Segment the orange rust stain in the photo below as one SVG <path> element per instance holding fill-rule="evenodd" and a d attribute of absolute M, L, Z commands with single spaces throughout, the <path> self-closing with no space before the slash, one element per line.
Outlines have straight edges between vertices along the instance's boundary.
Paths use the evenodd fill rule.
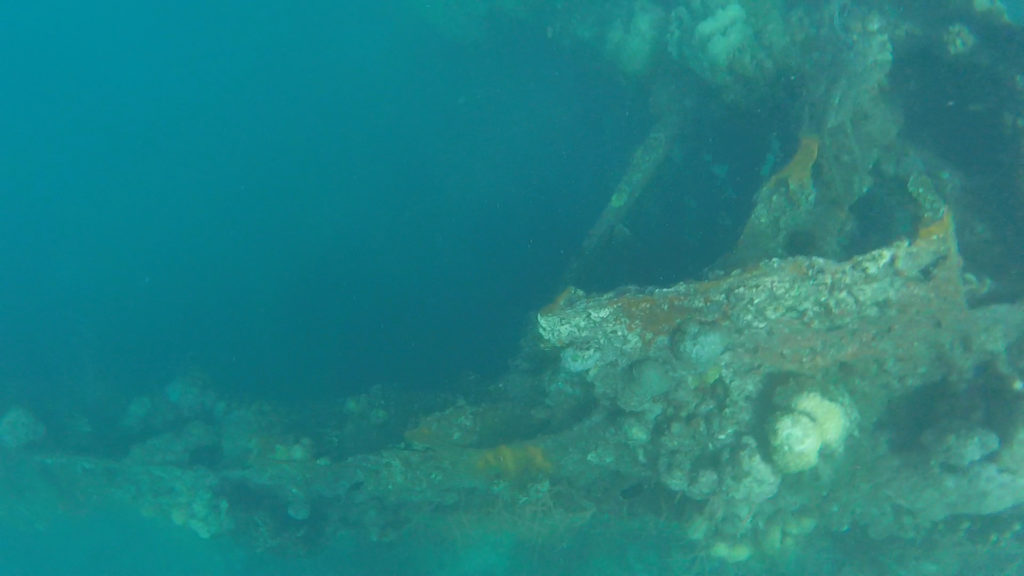
<path fill-rule="evenodd" d="M 950 233 L 953 227 L 952 212 L 948 207 L 944 212 L 943 216 L 939 219 L 926 225 L 921 226 L 918 231 L 917 237 L 917 241 L 923 241 L 946 236 Z"/>
<path fill-rule="evenodd" d="M 773 187 L 784 181 L 790 189 L 809 188 L 812 183 L 812 170 L 818 156 L 820 141 L 818 137 L 813 135 L 805 135 L 800 137 L 799 147 L 790 161 L 778 172 L 770 178 L 765 187 Z"/>
<path fill-rule="evenodd" d="M 572 286 L 568 286 L 551 302 L 545 306 L 540 310 L 540 314 L 545 315 L 549 315 L 557 312 L 568 298 L 575 290 Z"/>
<path fill-rule="evenodd" d="M 513 480 L 550 473 L 554 467 L 546 457 L 542 447 L 531 444 L 515 444 L 507 445 L 503 444 L 482 452 L 476 462 L 477 470 L 489 477 L 499 478 L 505 480 Z"/>
<path fill-rule="evenodd" d="M 622 315 L 628 324 L 628 328 L 633 332 L 639 332 L 646 337 L 656 337 L 666 335 L 673 331 L 688 314 L 689 309 L 684 300 L 665 295 L 661 297 L 647 296 L 637 296 L 623 299 L 618 303 Z"/>

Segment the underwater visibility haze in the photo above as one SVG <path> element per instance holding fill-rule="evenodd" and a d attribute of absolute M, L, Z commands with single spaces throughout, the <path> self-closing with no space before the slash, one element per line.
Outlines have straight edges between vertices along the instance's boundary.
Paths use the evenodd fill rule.
<path fill-rule="evenodd" d="M 0 155 L 0 574 L 554 575 L 1017 574 L 1024 563 L 1024 6 L 1019 0 L 396 0 L 389 2 L 183 2 L 168 4 L 46 1 L 5 6 L 0 13 L 0 51 L 4 52 Z"/>
<path fill-rule="evenodd" d="M 271 396 L 287 381 L 288 393 L 336 395 L 392 380 L 438 383 L 472 372 L 493 375 L 505 368 L 531 307 L 548 296 L 576 232 L 589 225 L 574 203 L 587 192 L 598 202 L 599 166 L 622 160 L 630 104 L 622 87 L 598 85 L 593 73 L 572 67 L 548 47 L 516 52 L 508 44 L 481 56 L 445 40 L 396 7 L 309 3 L 299 6 L 188 2 L 160 9 L 138 5 L 28 4 L 7 10 L 4 52 L 13 55 L 8 70 L 4 228 L 6 362 L 10 376 L 74 395 L 82 386 L 133 388 L 193 366 L 215 375 L 220 385 Z"/>

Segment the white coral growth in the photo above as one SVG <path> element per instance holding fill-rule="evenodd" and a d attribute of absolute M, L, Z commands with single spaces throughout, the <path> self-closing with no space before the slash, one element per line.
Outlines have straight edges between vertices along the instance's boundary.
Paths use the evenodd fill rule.
<path fill-rule="evenodd" d="M 797 397 L 791 405 L 793 411 L 784 413 L 778 417 L 771 432 L 772 459 L 783 473 L 794 473 L 810 469 L 818 464 L 821 449 L 832 450 L 840 450 L 848 433 L 849 418 L 845 410 L 841 405 L 814 392 L 808 392 Z"/>
<path fill-rule="evenodd" d="M 753 33 L 746 21 L 747 13 L 741 5 L 733 3 L 720 8 L 710 16 L 698 24 L 694 32 L 694 42 L 697 47 L 702 48 L 706 58 L 713 67 L 724 68 L 728 66 L 737 52 L 751 40 Z"/>

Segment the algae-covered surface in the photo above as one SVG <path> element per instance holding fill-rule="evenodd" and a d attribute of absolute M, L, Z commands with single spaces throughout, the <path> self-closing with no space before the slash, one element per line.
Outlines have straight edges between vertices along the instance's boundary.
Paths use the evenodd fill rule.
<path fill-rule="evenodd" d="M 0 574 L 305 575 L 908 575 L 1019 574 L 1024 556 L 1024 10 L 1017 0 L 621 0 L 545 2 L 523 0 L 370 3 L 178 3 L 169 7 L 30 4 L 10 9 L 1 25 L 8 62 L 0 219 Z"/>

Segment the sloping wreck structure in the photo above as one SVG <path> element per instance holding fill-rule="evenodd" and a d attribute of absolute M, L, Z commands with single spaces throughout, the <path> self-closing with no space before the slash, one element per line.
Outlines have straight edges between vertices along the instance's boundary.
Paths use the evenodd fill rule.
<path fill-rule="evenodd" d="M 13 408 L 4 419 L 3 491 L 21 496 L 3 512 L 36 520 L 47 509 L 114 499 L 208 537 L 232 537 L 252 547 L 305 555 L 344 537 L 393 549 L 433 546 L 451 550 L 451 562 L 414 573 L 513 574 L 1016 574 L 1024 556 L 1024 227 L 1024 36 L 1011 5 L 967 0 L 898 1 L 632 0 L 485 3 L 450 1 L 431 5 L 461 17 L 436 19 L 473 29 L 492 18 L 546 31 L 553 42 L 603 55 L 620 76 L 652 92 L 654 121 L 567 275 L 565 290 L 539 311 L 513 367 L 489 394 L 416 415 L 373 393 L 350 399 L 326 423 L 292 422 L 286 412 L 222 401 L 186 378 L 164 397 L 139 399 L 124 417 L 127 456 L 63 447 L 48 450 L 30 413 Z M 698 276 L 668 287 L 586 288 L 614 249 L 616 229 L 643 225 L 633 208 L 656 198 L 671 148 L 696 114 L 683 86 L 695 84 L 738 113 L 786 106 L 793 121 L 780 159 L 769 167 L 727 249 Z M 988 178 L 957 162 L 958 138 L 973 140 Z M 957 125 L 960 136 L 944 135 L 942 126 Z"/>

